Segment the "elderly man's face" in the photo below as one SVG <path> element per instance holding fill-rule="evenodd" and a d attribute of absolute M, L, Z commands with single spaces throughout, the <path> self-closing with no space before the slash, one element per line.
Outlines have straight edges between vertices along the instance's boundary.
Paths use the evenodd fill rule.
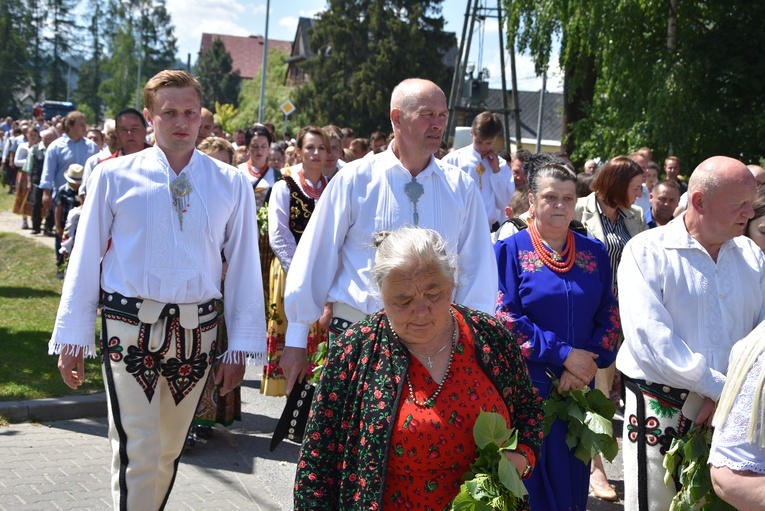
<path fill-rule="evenodd" d="M 205 138 L 207 138 L 212 135 L 214 124 L 214 117 L 211 111 L 202 107 L 200 115 L 201 122 L 196 142 L 198 146 Z"/>
<path fill-rule="evenodd" d="M 724 180 L 715 190 L 704 197 L 705 208 L 702 227 L 708 239 L 721 243 L 744 234 L 748 220 L 754 217 L 753 203 L 757 189 L 756 180 L 749 174 L 750 182 Z"/>
<path fill-rule="evenodd" d="M 511 164 L 511 170 L 513 175 L 516 188 L 521 188 L 527 186 L 527 178 L 525 173 L 523 169 L 523 162 L 519 159 L 514 159 Z"/>
<path fill-rule="evenodd" d="M 420 156 L 432 155 L 439 149 L 445 126 L 448 112 L 446 101 L 442 92 L 437 87 L 431 87 L 422 92 L 418 99 L 417 106 L 410 112 L 400 111 L 398 127 L 398 132 L 395 137 L 397 146 L 407 146 L 408 150 L 415 152 Z"/>
<path fill-rule="evenodd" d="M 672 186 L 658 185 L 653 188 L 650 195 L 650 200 L 652 207 L 652 215 L 658 225 L 663 225 L 669 222 L 673 217 L 674 212 L 679 203 L 680 193 L 678 189 Z"/>

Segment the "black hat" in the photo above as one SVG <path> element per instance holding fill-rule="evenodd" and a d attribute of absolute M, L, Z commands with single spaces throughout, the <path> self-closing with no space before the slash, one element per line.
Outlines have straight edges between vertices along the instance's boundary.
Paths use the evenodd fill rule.
<path fill-rule="evenodd" d="M 288 397 L 285 407 L 275 429 L 270 445 L 270 450 L 272 453 L 282 441 L 285 438 L 298 443 L 302 442 L 315 389 L 313 384 L 305 381 L 301 383 L 296 383 Z"/>

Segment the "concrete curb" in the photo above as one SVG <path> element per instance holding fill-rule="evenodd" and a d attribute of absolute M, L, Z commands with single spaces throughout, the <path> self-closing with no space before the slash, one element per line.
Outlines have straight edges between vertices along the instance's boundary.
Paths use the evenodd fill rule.
<path fill-rule="evenodd" d="M 26 421 L 43 422 L 98 417 L 105 417 L 107 413 L 106 393 L 99 393 L 82 396 L 71 396 L 67 397 L 17 401 L 0 402 L 0 416 L 4 417 L 11 422 L 21 422 Z"/>

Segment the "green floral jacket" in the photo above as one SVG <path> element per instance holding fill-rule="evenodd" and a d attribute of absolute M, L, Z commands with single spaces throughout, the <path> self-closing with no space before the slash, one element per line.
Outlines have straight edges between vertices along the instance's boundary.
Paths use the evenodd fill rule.
<path fill-rule="evenodd" d="M 310 413 L 297 470 L 294 494 L 295 511 L 314 510 L 381 510 L 393 426 L 409 365 L 409 351 L 392 335 L 383 310 L 361 321 L 329 345 L 326 365 L 318 385 Z M 513 423 L 519 434 L 519 442 L 528 446 L 538 456 L 542 440 L 542 420 L 541 399 L 532 385 L 519 348 L 512 335 L 493 316 L 458 305 L 452 305 L 473 330 L 478 363 L 500 392 L 508 407 Z"/>

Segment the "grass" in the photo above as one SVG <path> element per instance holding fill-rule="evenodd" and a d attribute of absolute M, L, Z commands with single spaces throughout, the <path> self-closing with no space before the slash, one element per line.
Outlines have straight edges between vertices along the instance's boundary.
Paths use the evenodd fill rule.
<path fill-rule="evenodd" d="M 48 344 L 52 330 L 59 301 L 62 284 L 55 276 L 54 251 L 18 234 L 0 232 L 0 312 L 0 369 L 0 401 L 32 399 L 88 394 L 104 390 L 98 359 L 86 359 L 86 381 L 78 390 L 69 389 L 63 382 L 56 366 L 56 357 L 47 354 Z M 0 188 L 0 210 L 9 211 L 12 204 L 11 197 Z"/>

